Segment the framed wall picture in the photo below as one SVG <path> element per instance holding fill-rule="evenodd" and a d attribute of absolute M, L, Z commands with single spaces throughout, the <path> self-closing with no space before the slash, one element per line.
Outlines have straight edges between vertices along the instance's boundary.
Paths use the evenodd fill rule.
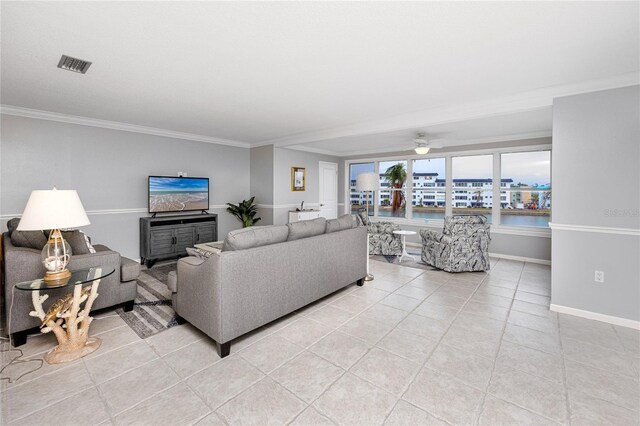
<path fill-rule="evenodd" d="M 301 167 L 291 167 L 291 191 L 305 191 L 306 185 L 306 169 Z"/>

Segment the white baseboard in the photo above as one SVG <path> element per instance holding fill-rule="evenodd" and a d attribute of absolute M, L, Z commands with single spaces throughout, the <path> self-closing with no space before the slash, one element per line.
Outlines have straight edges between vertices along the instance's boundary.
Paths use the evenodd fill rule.
<path fill-rule="evenodd" d="M 508 260 L 520 261 L 524 262 L 540 264 L 547 265 L 551 265 L 551 261 L 543 259 L 532 258 L 520 256 L 509 255 L 497 253 L 491 253 L 490 251 L 489 256 L 492 257 Z"/>
<path fill-rule="evenodd" d="M 619 326 L 640 330 L 640 321 L 632 320 L 584 310 L 553 304 L 550 305 L 550 310 L 556 312 L 580 317 L 603 322 Z"/>

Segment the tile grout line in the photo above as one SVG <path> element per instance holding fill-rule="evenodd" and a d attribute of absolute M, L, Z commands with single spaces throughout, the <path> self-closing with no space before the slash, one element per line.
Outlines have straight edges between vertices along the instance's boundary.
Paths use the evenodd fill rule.
<path fill-rule="evenodd" d="M 519 285 L 520 280 L 525 267 L 525 263 L 523 263 L 522 267 L 521 267 L 513 297 L 511 298 L 511 302 L 508 310 L 507 317 L 502 328 L 497 349 L 496 349 L 494 358 L 492 362 L 492 366 L 491 373 L 487 382 L 484 388 L 483 394 L 478 408 L 478 414 L 474 422 L 475 425 L 478 425 L 483 412 L 484 412 L 484 406 L 486 402 L 486 398 L 495 370 L 502 345 L 504 334 L 506 329 L 513 304 Z"/>
<path fill-rule="evenodd" d="M 367 355 L 372 349 L 377 348 L 384 351 L 385 350 L 376 346 L 376 345 L 393 331 L 397 328 L 398 323 L 382 337 L 372 344 L 348 333 L 342 333 L 354 338 L 364 341 L 369 347 L 364 354 L 354 361 L 348 369 L 343 369 L 344 373 L 334 381 L 317 397 L 308 405 L 319 411 L 323 415 L 338 425 L 340 422 L 335 421 L 332 417 L 317 407 L 312 405 L 327 392 L 343 377 L 348 373 L 353 375 L 359 379 L 364 381 L 386 393 L 393 396 L 396 400 L 390 411 L 385 416 L 384 422 L 395 408 L 398 402 L 402 397 L 402 393 L 400 397 L 399 397 L 376 384 L 351 372 L 351 369 Z M 345 324 L 355 318 L 361 315 L 380 301 L 379 301 L 356 314 L 356 316 L 350 320 L 346 321 Z M 409 282 L 398 288 L 398 289 L 411 282 L 423 274 L 422 273 L 417 276 L 412 278 Z M 410 311 L 407 314 L 404 318 L 408 317 L 412 312 L 419 307 L 422 302 L 420 304 Z M 413 380 L 420 373 L 420 367 L 414 375 Z M 397 289 L 390 293 L 388 294 L 394 294 Z M 386 351 L 392 354 L 392 352 Z M 438 288 L 442 286 L 441 284 Z M 320 356 L 324 359 L 326 358 Z M 426 300 L 426 298 L 422 301 Z M 405 359 L 407 358 L 401 357 Z"/>
<path fill-rule="evenodd" d="M 401 400 L 405 401 L 403 397 L 411 387 L 420 373 L 426 368 L 426 365 L 434 353 L 440 345 L 445 336 L 453 325 L 453 324 L 462 312 L 469 301 L 476 293 L 489 274 L 488 274 L 478 283 L 471 283 L 475 285 L 475 289 L 465 301 L 438 340 L 437 340 L 432 349 L 420 366 L 416 373 L 405 387 L 399 398 L 396 401 L 392 408 L 387 414 L 383 422 L 386 422 L 391 414 L 395 409 L 399 401 Z M 450 422 L 422 408 L 419 408 L 439 420 L 441 420 L 448 424 L 452 424 Z M 447 284 L 446 283 L 441 286 L 438 289 Z"/>

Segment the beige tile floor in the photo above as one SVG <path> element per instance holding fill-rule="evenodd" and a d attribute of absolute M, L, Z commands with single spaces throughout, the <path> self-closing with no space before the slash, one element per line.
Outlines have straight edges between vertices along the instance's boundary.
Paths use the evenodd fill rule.
<path fill-rule="evenodd" d="M 549 311 L 550 270 L 547 266 L 494 259 L 491 273 L 455 274 L 420 270 L 371 261 L 375 280 L 362 287 L 351 286 L 233 342 L 230 356 L 220 361 L 211 340 L 189 325 L 178 326 L 143 341 L 118 317 L 108 316 L 94 322 L 92 331 L 104 341 L 99 351 L 70 365 L 48 366 L 23 377 L 18 383 L 2 384 L 2 424 L 42 425 L 134 424 L 165 425 L 209 424 L 300 425 L 345 424 L 377 425 L 478 424 L 519 424 L 628 425 L 640 423 L 640 332 Z M 38 359 L 54 344 L 50 336 L 30 338 L 23 350 L 30 359 Z M 8 369 L 6 374 L 15 377 L 33 366 L 33 362 Z M 5 362 L 16 354 L 5 353 Z"/>

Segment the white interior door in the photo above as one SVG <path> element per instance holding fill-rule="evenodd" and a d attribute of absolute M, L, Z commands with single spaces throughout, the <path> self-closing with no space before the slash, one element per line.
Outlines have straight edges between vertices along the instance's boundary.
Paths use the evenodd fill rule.
<path fill-rule="evenodd" d="M 338 201 L 338 166 L 336 163 L 324 162 L 319 162 L 319 204 L 320 216 L 329 219 L 333 219 L 337 217 Z"/>

